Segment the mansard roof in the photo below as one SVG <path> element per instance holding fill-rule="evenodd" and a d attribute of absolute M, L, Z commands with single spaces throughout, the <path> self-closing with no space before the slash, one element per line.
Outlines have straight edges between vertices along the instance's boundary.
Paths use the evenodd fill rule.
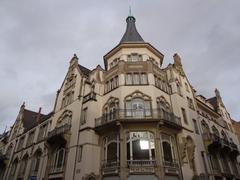
<path fill-rule="evenodd" d="M 121 43 L 135 43 L 144 42 L 143 38 L 141 36 L 138 32 L 136 28 L 135 21 L 136 23 L 136 21 L 135 17 L 131 16 L 128 16 L 126 20 L 127 24 L 126 30 L 120 42 Z"/>

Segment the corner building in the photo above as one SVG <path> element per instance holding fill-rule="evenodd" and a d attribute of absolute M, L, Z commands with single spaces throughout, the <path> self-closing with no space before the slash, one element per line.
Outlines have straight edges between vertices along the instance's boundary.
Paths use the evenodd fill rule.
<path fill-rule="evenodd" d="M 98 65 L 95 69 L 91 70 L 79 65 L 76 54 L 71 60 L 67 74 L 57 94 L 53 112 L 46 115 L 28 110 L 22 105 L 16 120 L 10 131 L 1 135 L 0 172 L 2 179 L 11 180 L 43 179 L 60 180 L 157 180 L 234 180 L 240 179 L 240 174 L 238 162 L 239 148 L 239 142 L 232 126 L 231 118 L 224 105 L 219 90 L 215 89 L 215 96 L 211 98 L 206 98 L 195 91 L 189 82 L 183 68 L 181 58 L 178 54 L 173 55 L 174 63 L 162 68 L 164 55 L 149 43 L 145 42 L 136 29 L 134 16 L 130 16 L 126 18 L 127 26 L 126 31 L 119 44 L 104 56 L 104 68 Z"/>

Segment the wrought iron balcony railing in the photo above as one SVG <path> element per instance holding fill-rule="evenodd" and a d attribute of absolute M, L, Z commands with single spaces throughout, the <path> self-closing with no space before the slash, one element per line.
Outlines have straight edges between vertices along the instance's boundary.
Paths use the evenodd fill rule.
<path fill-rule="evenodd" d="M 103 161 L 102 166 L 102 172 L 104 175 L 109 174 L 118 174 L 120 169 L 120 162 L 116 160 L 117 161 Z"/>
<path fill-rule="evenodd" d="M 152 120 L 150 119 L 162 120 L 167 123 L 172 124 L 179 126 L 181 126 L 181 122 L 180 118 L 175 115 L 171 112 L 168 112 L 162 109 L 144 109 L 140 110 L 132 109 L 118 109 L 114 111 L 109 113 L 103 114 L 104 115 L 100 117 L 95 119 L 95 125 L 96 127 L 101 126 L 108 123 L 118 120 L 122 120 L 127 119 L 127 120 L 141 119 L 147 119 Z"/>
<path fill-rule="evenodd" d="M 127 162 L 129 169 L 130 173 L 153 173 L 155 172 L 156 162 L 155 160 L 127 160 Z"/>
<path fill-rule="evenodd" d="M 179 166 L 177 160 L 173 160 L 171 161 L 164 161 L 163 163 L 164 167 L 178 168 Z"/>
<path fill-rule="evenodd" d="M 67 131 L 69 131 L 71 127 L 71 124 L 65 123 L 67 124 L 61 125 L 63 126 L 56 127 L 56 128 L 49 132 L 48 133 L 48 139 L 58 135 L 60 135 L 66 132 Z"/>
<path fill-rule="evenodd" d="M 128 167 L 129 166 L 156 166 L 156 160 L 127 160 Z"/>

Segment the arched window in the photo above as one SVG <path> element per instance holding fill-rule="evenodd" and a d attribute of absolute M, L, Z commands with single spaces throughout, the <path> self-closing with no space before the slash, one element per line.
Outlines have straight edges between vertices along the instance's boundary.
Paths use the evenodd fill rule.
<path fill-rule="evenodd" d="M 31 175 L 33 176 L 37 176 L 37 175 L 39 168 L 41 160 L 42 153 L 39 149 L 34 155 L 31 166 L 32 170 L 31 168 Z"/>
<path fill-rule="evenodd" d="M 157 105 L 158 109 L 163 110 L 169 112 L 171 111 L 170 106 L 170 105 L 163 96 L 159 97 L 157 99 Z"/>
<path fill-rule="evenodd" d="M 171 136 L 166 134 L 162 134 L 161 137 L 162 150 L 163 154 L 164 165 L 167 166 L 175 166 L 176 164 L 175 151 L 174 138 Z"/>
<path fill-rule="evenodd" d="M 13 179 L 15 175 L 18 163 L 18 159 L 15 159 L 12 165 L 10 172 L 9 179 Z"/>
<path fill-rule="evenodd" d="M 23 177 L 25 173 L 28 161 L 29 156 L 28 155 L 27 153 L 22 159 L 20 164 L 20 168 L 18 174 L 19 177 Z"/>
<path fill-rule="evenodd" d="M 112 134 L 104 138 L 104 161 L 105 165 L 116 165 L 120 160 L 120 148 L 119 135 L 117 134 Z"/>
<path fill-rule="evenodd" d="M 146 131 L 138 131 L 134 132 L 129 132 L 127 135 L 127 159 L 128 161 L 141 160 L 154 160 L 155 158 L 155 148 L 154 137 L 153 133 Z"/>
<path fill-rule="evenodd" d="M 65 150 L 62 146 L 61 148 L 59 148 L 55 151 L 54 155 L 54 159 L 52 168 L 52 172 L 59 172 L 63 170 L 64 163 L 65 159 Z"/>
<path fill-rule="evenodd" d="M 125 98 L 126 108 L 126 116 L 128 117 L 139 118 L 144 117 L 151 116 L 151 104 L 150 97 L 145 95 L 142 93 L 138 91 L 135 92 Z"/>

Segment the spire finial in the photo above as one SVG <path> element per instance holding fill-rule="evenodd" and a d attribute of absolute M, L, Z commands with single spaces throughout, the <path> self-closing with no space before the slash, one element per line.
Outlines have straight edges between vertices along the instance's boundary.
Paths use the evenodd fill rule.
<path fill-rule="evenodd" d="M 131 4 L 130 6 L 129 4 L 129 16 L 132 16 Z"/>

